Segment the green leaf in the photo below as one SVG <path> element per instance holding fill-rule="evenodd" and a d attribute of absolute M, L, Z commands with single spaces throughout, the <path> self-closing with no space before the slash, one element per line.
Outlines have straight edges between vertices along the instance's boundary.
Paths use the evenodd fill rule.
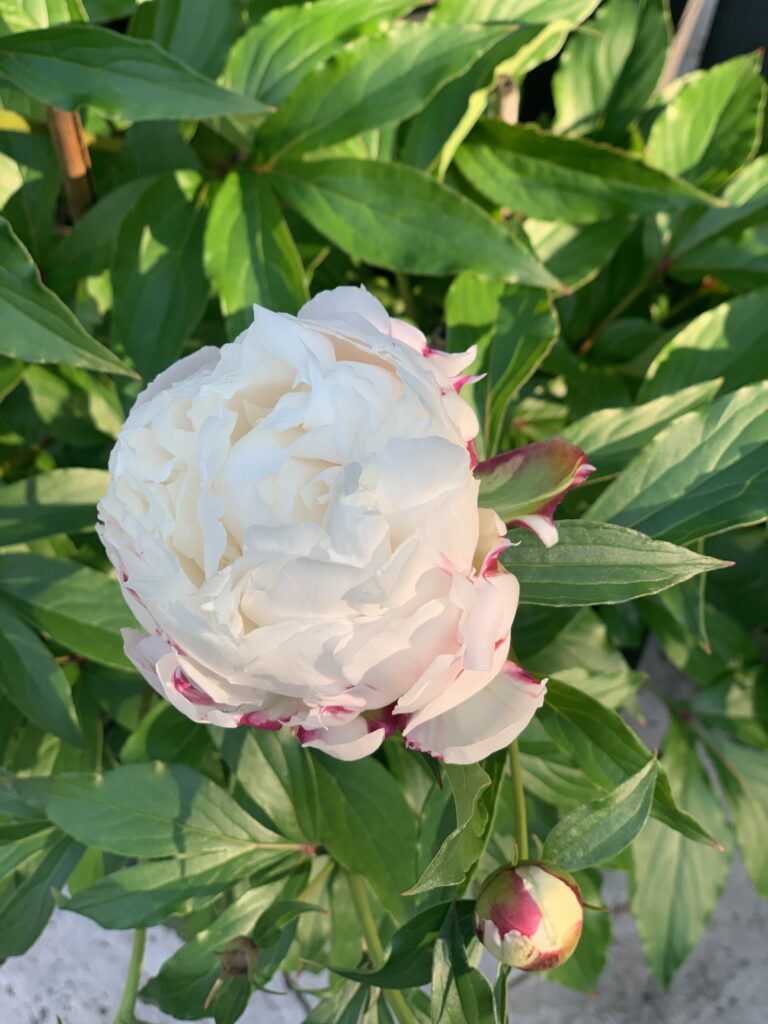
<path fill-rule="evenodd" d="M 577 689 L 555 680 L 550 680 L 545 704 L 536 717 L 558 746 L 563 750 L 591 781 L 607 792 L 611 792 L 646 766 L 654 757 L 618 714 Z M 689 838 L 716 846 L 716 840 L 689 814 L 678 808 L 663 766 L 657 768 L 652 814 L 655 818 Z"/>
<path fill-rule="evenodd" d="M 119 233 L 112 269 L 114 296 L 111 334 L 131 357 L 144 377 L 152 378 L 177 359 L 188 336 L 200 319 L 207 301 L 208 286 L 203 270 L 203 247 L 204 213 L 197 192 L 201 178 L 192 171 L 162 177 L 145 192 L 124 220 Z"/>
<path fill-rule="evenodd" d="M 222 78 L 224 85 L 247 96 L 257 97 L 265 103 L 278 106 L 315 67 L 342 48 L 342 44 L 357 34 L 366 23 L 408 12 L 412 6 L 409 0 L 321 0 L 299 7 L 285 7 L 272 11 L 257 24 L 246 32 L 231 50 Z"/>
<path fill-rule="evenodd" d="M 768 377 L 768 289 L 764 288 L 719 305 L 701 314 L 672 336 L 652 361 L 638 395 L 640 402 L 669 394 L 688 385 L 720 377 L 725 377 L 724 391 L 729 391 Z"/>
<path fill-rule="evenodd" d="M 0 899 L 0 960 L 23 954 L 36 942 L 46 925 L 55 905 L 53 891 L 62 888 L 82 855 L 84 849 L 68 837 L 56 832 L 51 835 L 42 857 L 32 871 L 13 887 L 5 891 Z"/>
<path fill-rule="evenodd" d="M 523 227 L 537 255 L 551 272 L 571 288 L 576 289 L 591 281 L 608 262 L 633 228 L 632 219 L 618 217 L 611 220 L 576 226 L 558 222 L 543 221 L 527 218 Z"/>
<path fill-rule="evenodd" d="M 321 814 L 319 839 L 336 861 L 349 871 L 364 875 L 383 905 L 398 922 L 403 916 L 404 904 L 400 895 L 412 879 L 416 844 L 416 820 L 394 777 L 377 761 L 371 758 L 351 763 L 344 763 L 318 754 L 316 761 L 318 795 Z"/>
<path fill-rule="evenodd" d="M 48 277 L 49 285 L 62 294 L 75 287 L 80 278 L 94 276 L 108 269 L 111 265 L 121 225 L 126 217 L 144 194 L 156 182 L 156 175 L 131 180 L 100 197 L 56 247 Z"/>
<path fill-rule="evenodd" d="M 121 766 L 105 774 L 56 776 L 49 782 L 46 812 L 50 820 L 82 842 L 110 852 L 130 857 L 219 856 L 220 861 L 246 852 L 252 856 L 254 870 L 265 862 L 296 849 L 298 844 L 282 842 L 278 835 L 265 828 L 243 811 L 225 791 L 192 769 L 181 765 L 156 763 Z"/>
<path fill-rule="evenodd" d="M 765 220 L 768 207 L 768 154 L 764 154 L 746 165 L 729 181 L 723 191 L 723 196 L 731 205 L 724 208 L 714 208 L 706 210 L 691 223 L 686 219 L 673 234 L 670 257 L 673 272 L 679 261 L 702 245 L 722 234 L 740 230 L 756 221 Z"/>
<path fill-rule="evenodd" d="M 209 118 L 218 115 L 257 115 L 269 110 L 265 104 L 228 91 L 202 76 L 149 41 L 134 39 L 105 28 L 81 24 L 71 24 L 0 38 L 0 73 L 14 85 L 40 102 L 71 110 L 89 103 L 107 115 L 136 120 Z"/>
<path fill-rule="evenodd" d="M 681 834 L 651 820 L 633 847 L 633 868 L 631 878 L 632 909 L 646 957 L 654 975 L 661 985 L 667 986 L 702 934 L 722 891 L 730 869 L 730 856 L 687 840 Z M 700 763 L 690 736 L 674 720 L 664 746 L 664 763 L 668 765 L 675 784 L 676 796 L 715 834 L 725 837 L 727 829 L 721 806 Z"/>
<path fill-rule="evenodd" d="M 711 379 L 662 394 L 635 406 L 599 409 L 569 424 L 562 433 L 565 438 L 586 452 L 597 467 L 597 476 L 602 477 L 616 473 L 666 426 L 688 411 L 708 404 L 721 387 L 721 380 Z"/>
<path fill-rule="evenodd" d="M 341 159 L 279 165 L 272 177 L 278 191 L 297 212 L 330 241 L 355 258 L 371 264 L 425 275 L 445 275 L 468 269 L 529 286 L 558 287 L 558 283 L 512 235 L 469 200 L 418 171 L 405 166 L 368 160 Z"/>
<path fill-rule="evenodd" d="M 768 760 L 763 750 L 733 742 L 720 733 L 709 736 L 709 747 L 731 811 L 736 835 L 747 872 L 757 890 L 764 898 L 768 898 L 768 857 L 766 853 L 765 837 L 768 826 Z"/>
<path fill-rule="evenodd" d="M 657 761 L 651 758 L 646 765 L 606 796 L 577 808 L 560 820 L 548 834 L 544 843 L 542 859 L 570 870 L 582 869 L 609 860 L 627 847 L 638 835 L 647 821 L 652 803 L 657 771 Z"/>
<path fill-rule="evenodd" d="M 481 122 L 457 152 L 456 159 L 459 170 L 472 186 L 494 203 L 534 218 L 580 224 L 588 224 L 613 218 L 665 211 L 677 211 L 693 205 L 706 205 L 715 201 L 685 182 L 646 165 L 634 155 L 584 140 L 563 138 L 547 132 L 534 125 L 509 125 L 500 121 L 486 120 Z"/>
<path fill-rule="evenodd" d="M 83 744 L 72 699 L 70 685 L 65 675 L 43 643 L 10 609 L 0 603 L 0 689 L 16 707 L 42 729 L 55 735 L 76 747 Z"/>
<path fill-rule="evenodd" d="M 475 474 L 480 480 L 478 503 L 481 507 L 493 509 L 507 523 L 519 523 L 521 519 L 528 522 L 530 517 L 548 520 L 551 528 L 553 511 L 569 489 L 581 481 L 585 457 L 582 451 L 559 437 L 549 441 L 532 443 L 501 454 L 481 463 L 476 467 Z M 556 541 L 557 533 L 547 539 L 547 547 Z"/>
<path fill-rule="evenodd" d="M 428 985 L 431 979 L 432 959 L 435 942 L 454 903 L 450 901 L 429 906 L 416 914 L 392 936 L 386 961 L 379 969 L 372 971 L 353 970 L 340 967 L 330 968 L 337 974 L 370 986 L 403 989 Z M 461 900 L 455 903 L 459 931 L 464 942 L 469 942 L 474 933 L 473 915 L 474 902 L 470 900 Z"/>
<path fill-rule="evenodd" d="M 142 990 L 141 997 L 174 1017 L 189 1019 L 200 1011 L 221 972 L 220 952 L 229 941 L 239 936 L 249 935 L 260 916 L 278 896 L 283 882 L 250 889 L 235 900 L 211 925 L 203 929 L 165 961 L 157 975 L 149 980 Z"/>
<path fill-rule="evenodd" d="M 484 792 L 493 783 L 490 775 L 478 764 L 464 765 L 446 765 L 444 769 L 452 790 L 456 809 L 456 826 L 443 842 L 436 854 L 417 882 L 407 891 L 407 895 L 415 895 L 435 888 L 463 883 L 471 867 L 478 861 L 486 842 L 485 832 L 488 819 L 488 811 L 481 799 Z"/>
<path fill-rule="evenodd" d="M 763 88 L 760 70 L 763 57 L 758 53 L 733 58 L 706 70 L 694 72 L 672 86 L 672 99 L 653 123 L 646 148 L 648 163 L 695 182 L 705 189 L 717 190 L 733 172 L 746 163 L 756 146 L 759 137 Z"/>
<path fill-rule="evenodd" d="M 434 946 L 432 979 L 431 1018 L 434 1024 L 467 1024 L 470 1020 L 474 1024 L 496 1024 L 494 996 L 490 985 L 483 975 L 469 965 L 457 918 L 456 909 L 452 908 L 445 920 Z"/>
<path fill-rule="evenodd" d="M 58 363 L 118 374 L 132 375 L 132 371 L 106 348 L 88 334 L 66 306 L 42 284 L 39 274 L 28 252 L 18 240 L 7 222 L 0 217 L 0 355 L 33 363 Z"/>
<path fill-rule="evenodd" d="M 238 33 L 240 6 L 237 0 L 221 0 L 213 5 L 207 0 L 157 0 L 152 3 L 142 3 L 132 20 L 130 32 L 133 37 L 152 39 L 165 51 L 206 76 L 216 76 L 222 68 L 228 51 Z"/>
<path fill-rule="evenodd" d="M 726 563 L 696 553 L 669 543 L 653 540 L 641 533 L 611 524 L 580 520 L 558 522 L 559 542 L 552 548 L 544 548 L 539 540 L 527 531 L 520 531 L 512 536 L 519 545 L 507 549 L 502 555 L 502 563 L 519 578 L 522 603 L 558 606 L 574 606 L 616 603 L 659 592 L 699 573 L 725 567 Z"/>
<path fill-rule="evenodd" d="M 4 881 L 11 875 L 28 867 L 49 844 L 56 831 L 44 823 L 34 822 L 18 822 L 0 826 L 0 880 Z"/>
<path fill-rule="evenodd" d="M 583 31 L 573 36 L 563 54 L 552 83 L 556 112 L 554 130 L 559 133 L 594 133 L 603 138 L 619 137 L 630 121 L 641 112 L 654 90 L 663 70 L 670 31 L 664 0 L 611 0 L 602 5 Z"/>
<path fill-rule="evenodd" d="M 530 24 L 546 24 L 558 19 L 564 19 L 576 25 L 585 19 L 598 4 L 600 0 L 441 0 L 436 10 L 430 17 L 443 21 L 477 23 L 503 21 Z"/>
<path fill-rule="evenodd" d="M 319 829 L 317 808 L 318 797 L 314 761 L 293 737 L 266 731 L 241 730 L 226 730 L 221 749 L 222 755 L 246 793 L 260 809 L 264 811 L 280 834 L 300 842 L 311 841 L 316 838 Z"/>
<path fill-rule="evenodd" d="M 253 939 L 260 948 L 265 948 L 273 946 L 278 942 L 281 932 L 298 917 L 306 913 L 327 913 L 323 907 L 298 900 L 290 899 L 282 899 L 273 903 L 261 913 L 253 929 Z"/>
<path fill-rule="evenodd" d="M 716 399 L 708 409 L 691 412 L 676 420 L 643 450 L 597 500 L 587 513 L 587 519 L 608 519 L 623 525 L 640 528 L 653 536 L 684 544 L 740 526 L 762 521 L 768 508 L 768 463 L 766 459 L 768 436 L 768 382 L 749 386 Z"/>
<path fill-rule="evenodd" d="M 65 902 L 66 909 L 86 916 L 105 928 L 120 930 L 149 927 L 161 923 L 187 900 L 220 894 L 238 881 L 252 876 L 255 866 L 251 853 L 243 853 L 224 859 L 219 852 L 166 859 L 121 868 L 79 891 Z"/>
<path fill-rule="evenodd" d="M 489 417 L 492 436 L 498 437 L 502 430 L 508 406 L 543 361 L 553 346 L 558 334 L 559 325 L 556 313 L 545 292 L 536 289 L 508 286 L 501 295 L 494 332 L 489 344 L 489 355 L 483 366 L 488 375 L 478 390 L 490 404 Z M 490 450 L 496 450 L 498 445 L 492 445 Z"/>
<path fill-rule="evenodd" d="M 332 990 L 331 994 L 316 1005 L 305 1019 L 304 1024 L 362 1024 L 362 1016 L 367 1006 L 369 998 L 369 991 L 367 987 L 348 982 Z"/>
<path fill-rule="evenodd" d="M 67 648 L 99 663 L 119 668 L 127 667 L 120 630 L 131 623 L 132 618 L 115 581 L 103 574 L 75 563 L 28 553 L 13 553 L 0 557 L 0 592 L 25 619 Z"/>
<path fill-rule="evenodd" d="M 238 333 L 252 322 L 251 306 L 255 303 L 274 310 L 295 313 L 308 297 L 301 259 L 281 210 L 264 176 L 248 171 L 230 173 L 216 194 L 210 209 L 205 232 L 204 251 L 205 268 L 210 282 L 218 294 L 222 312 L 229 319 L 232 329 Z"/>
<path fill-rule="evenodd" d="M 41 537 L 93 528 L 96 520 L 96 504 L 106 492 L 109 476 L 107 470 L 76 468 L 62 468 L 22 479 L 0 487 L 0 545 L 9 545 Z"/>
<path fill-rule="evenodd" d="M 440 26 L 426 23 L 400 25 L 384 35 L 363 40 L 357 46 L 344 49 L 330 62 L 309 75 L 259 131 L 258 144 L 274 160 L 289 155 L 293 158 L 305 152 L 334 144 L 362 132 L 398 122 L 420 110 L 441 86 L 462 74 L 489 48 L 507 34 L 503 27 L 469 26 L 459 33 L 452 25 Z"/>

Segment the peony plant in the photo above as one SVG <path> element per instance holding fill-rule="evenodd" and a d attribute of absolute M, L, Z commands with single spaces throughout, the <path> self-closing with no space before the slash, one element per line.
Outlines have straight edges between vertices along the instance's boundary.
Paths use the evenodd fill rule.
<path fill-rule="evenodd" d="M 732 867 L 739 859 L 758 894 L 768 897 L 764 605 L 768 400 L 766 250 L 768 177 L 761 54 L 747 54 L 683 75 L 663 0 L 444 0 L 419 6 L 400 0 L 167 0 L 2 1 L 0 25 L 0 1018 L 21 1016 L 10 992 L 20 956 L 48 957 L 53 915 L 68 938 L 77 916 L 126 935 L 123 990 L 97 993 L 116 1024 L 133 1024 L 155 1011 L 177 1020 L 270 1020 L 276 1000 L 309 1024 L 497 1024 L 520 1016 L 516 985 L 558 984 L 603 1001 L 613 915 L 630 908 L 653 982 L 633 971 L 626 996 L 664 1018 L 664 993 L 706 929 Z M 151 969 L 143 953 L 153 928 L 175 929 L 177 952 Z M 743 951 L 721 942 L 705 998 L 738 969 Z M 50 1018 L 68 1016 L 49 970 L 37 998 Z"/>

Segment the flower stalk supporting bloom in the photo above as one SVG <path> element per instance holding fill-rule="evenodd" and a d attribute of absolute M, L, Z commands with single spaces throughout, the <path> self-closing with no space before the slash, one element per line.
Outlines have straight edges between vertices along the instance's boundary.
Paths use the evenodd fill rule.
<path fill-rule="evenodd" d="M 510 746 L 509 751 L 510 767 L 514 798 L 514 824 L 517 849 L 517 856 L 519 860 L 527 860 L 529 854 L 526 809 L 522 770 L 520 759 L 519 743 L 516 739 Z"/>

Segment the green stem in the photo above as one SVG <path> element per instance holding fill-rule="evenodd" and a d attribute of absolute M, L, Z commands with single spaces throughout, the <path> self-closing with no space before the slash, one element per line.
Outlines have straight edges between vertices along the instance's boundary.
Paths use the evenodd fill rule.
<path fill-rule="evenodd" d="M 417 319 L 415 303 L 409 277 L 404 273 L 396 270 L 395 275 L 395 279 L 399 295 L 404 305 L 407 314 L 415 323 Z"/>
<path fill-rule="evenodd" d="M 134 934 L 131 956 L 124 990 L 121 1002 L 114 1020 L 114 1024 L 134 1024 L 135 1018 L 135 1004 L 139 988 L 142 962 L 144 953 L 146 938 L 146 929 L 137 929 Z"/>
<path fill-rule="evenodd" d="M 509 747 L 509 757 L 514 796 L 514 816 L 515 836 L 518 849 L 518 860 L 527 860 L 529 853 L 525 799 L 518 741 L 514 741 Z"/>
<path fill-rule="evenodd" d="M 376 968 L 380 967 L 384 964 L 386 956 L 370 906 L 366 892 L 364 879 L 358 875 L 349 873 L 347 877 L 352 898 L 371 960 Z M 415 1019 L 401 991 L 395 988 L 382 993 L 400 1024 L 416 1024 Z"/>

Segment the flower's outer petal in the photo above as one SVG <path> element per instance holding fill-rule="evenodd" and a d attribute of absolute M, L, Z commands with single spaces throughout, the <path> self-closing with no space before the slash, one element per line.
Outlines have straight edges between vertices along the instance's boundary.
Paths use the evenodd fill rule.
<path fill-rule="evenodd" d="M 362 716 L 344 724 L 328 728 L 307 729 L 300 727 L 296 733 L 302 745 L 318 749 L 340 760 L 349 761 L 357 760 L 372 754 L 382 743 L 386 735 L 386 730 L 383 726 L 377 727 Z"/>
<path fill-rule="evenodd" d="M 582 483 L 596 468 L 587 463 L 585 453 L 561 437 L 549 441 L 537 442 L 512 450 L 479 463 L 474 471 L 481 484 L 479 502 L 482 507 L 494 509 L 508 525 L 519 525 L 531 530 L 550 548 L 557 540 L 557 532 L 553 519 L 555 509 L 568 491 Z"/>
<path fill-rule="evenodd" d="M 543 704 L 547 682 L 536 680 L 513 662 L 508 661 L 497 676 L 483 689 L 464 702 L 418 726 L 411 728 L 409 723 L 403 730 L 407 746 L 430 754 L 448 763 L 459 764 L 474 763 L 511 743 L 529 723 L 535 712 Z"/>
<path fill-rule="evenodd" d="M 214 367 L 220 359 L 221 350 L 213 346 L 206 346 L 185 357 L 180 359 L 158 375 L 140 394 L 134 404 L 133 409 L 139 408 L 158 394 L 172 385 L 201 371 Z"/>
<path fill-rule="evenodd" d="M 332 321 L 347 314 L 357 314 L 365 319 L 385 335 L 390 335 L 390 318 L 383 305 L 363 286 L 341 286 L 334 289 L 320 292 L 301 307 L 297 318 L 317 322 L 325 322 Z"/>

